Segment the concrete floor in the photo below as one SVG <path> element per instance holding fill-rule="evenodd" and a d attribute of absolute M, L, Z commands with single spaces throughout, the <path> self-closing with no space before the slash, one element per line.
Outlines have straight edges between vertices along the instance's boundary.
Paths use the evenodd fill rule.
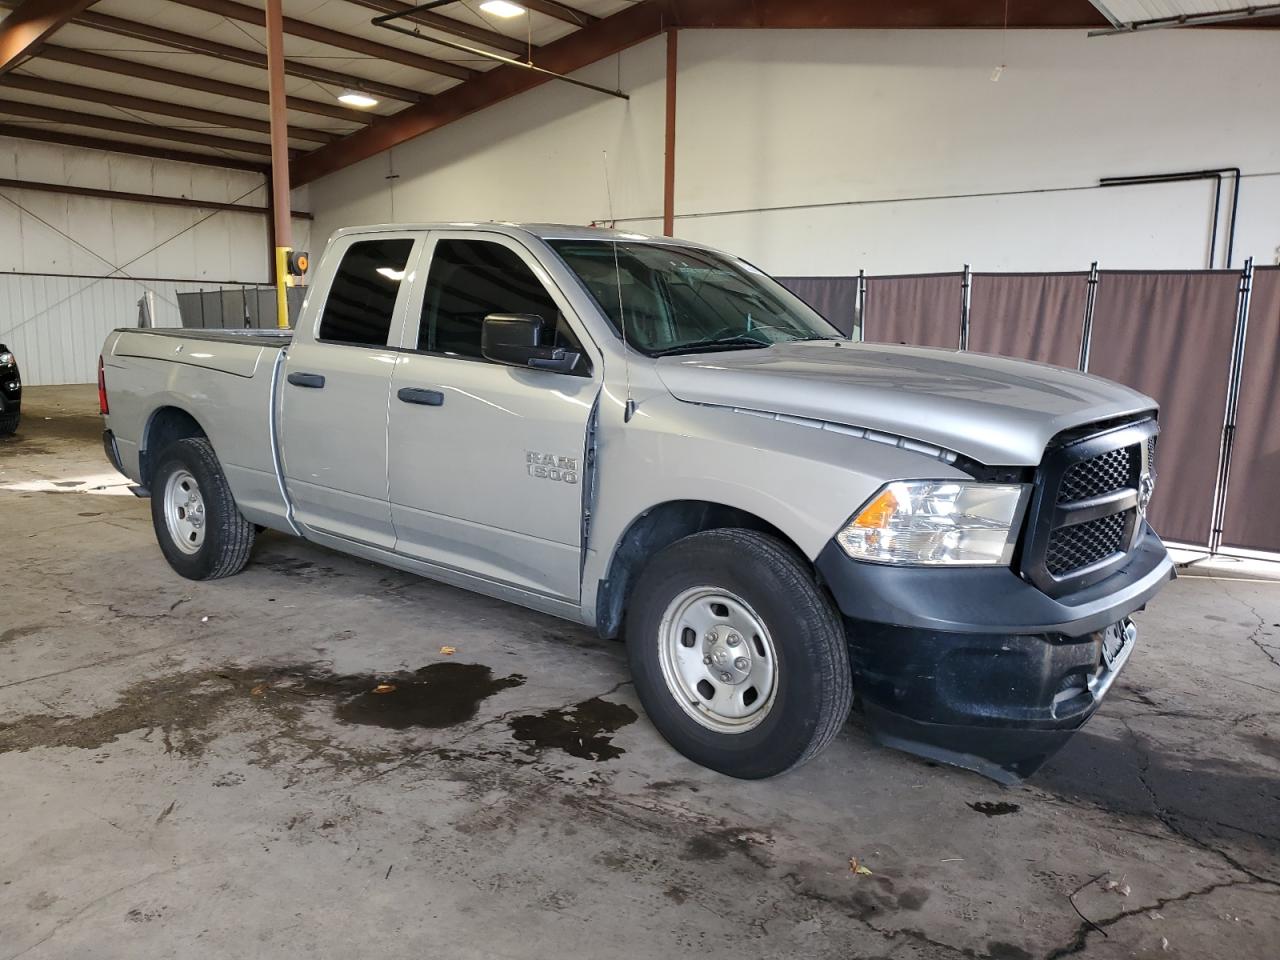
<path fill-rule="evenodd" d="M 639 711 L 620 648 L 573 626 L 272 534 L 261 537 L 250 569 L 232 580 L 197 585 L 172 574 L 154 544 L 147 503 L 113 488 L 101 453 L 93 387 L 30 388 L 22 431 L 0 449 L 0 958 L 273 957 L 895 957 L 899 958 L 1276 957 L 1280 909 L 1280 583 L 1237 563 L 1189 569 L 1140 619 L 1141 643 L 1106 706 L 1047 769 L 1015 789 L 875 747 L 855 718 L 824 756 L 788 776 L 763 783 L 734 782 L 692 765 L 665 746 Z"/>

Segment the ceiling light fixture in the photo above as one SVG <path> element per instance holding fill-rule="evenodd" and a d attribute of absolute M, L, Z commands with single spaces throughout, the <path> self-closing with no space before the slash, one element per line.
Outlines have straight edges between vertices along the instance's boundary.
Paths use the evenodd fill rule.
<path fill-rule="evenodd" d="M 527 12 L 524 6 L 506 0 L 486 0 L 480 4 L 480 9 L 495 16 L 506 18 L 516 17 Z"/>
<path fill-rule="evenodd" d="M 340 102 L 353 107 L 364 109 L 372 108 L 380 102 L 377 99 L 367 94 L 354 90 L 345 90 L 337 98 Z"/>

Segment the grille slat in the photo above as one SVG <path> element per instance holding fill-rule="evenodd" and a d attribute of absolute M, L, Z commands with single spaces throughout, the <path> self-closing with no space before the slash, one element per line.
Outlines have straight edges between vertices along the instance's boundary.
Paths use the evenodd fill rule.
<path fill-rule="evenodd" d="M 1053 576 L 1060 576 L 1085 567 L 1123 551 L 1126 519 L 1126 514 L 1122 512 L 1098 518 L 1087 522 L 1056 530 L 1050 540 L 1046 556 L 1046 567 Z"/>
<path fill-rule="evenodd" d="M 1082 500 L 1113 492 L 1128 486 L 1133 472 L 1133 459 L 1137 451 L 1137 447 L 1122 447 L 1074 464 L 1066 472 L 1059 488 L 1058 503 L 1065 503 Z"/>

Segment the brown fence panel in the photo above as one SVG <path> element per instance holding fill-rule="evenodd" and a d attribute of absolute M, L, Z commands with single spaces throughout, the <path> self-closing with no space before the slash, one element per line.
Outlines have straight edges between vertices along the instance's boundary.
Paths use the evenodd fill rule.
<path fill-rule="evenodd" d="M 1078 365 L 1087 291 L 1088 273 L 1063 273 L 1059 274 L 972 274 L 969 350 L 1036 361 L 1074 368 Z"/>
<path fill-rule="evenodd" d="M 1255 269 L 1253 282 L 1236 430 L 1222 541 L 1225 545 L 1265 551 L 1280 551 L 1280 505 L 1275 501 L 1280 489 L 1280 363 L 1280 267 Z"/>
<path fill-rule="evenodd" d="M 868 278 L 863 337 L 868 342 L 903 343 L 913 345 L 958 349 L 961 319 L 962 275 L 958 273 L 880 277 Z"/>
<path fill-rule="evenodd" d="M 776 279 L 834 325 L 847 336 L 851 335 L 855 318 L 858 281 L 857 277 L 780 277 Z"/>
<path fill-rule="evenodd" d="M 1162 272 L 1102 272 L 1099 277 L 1089 372 L 1124 383 L 1155 398 L 1161 405 L 1161 436 L 1158 444 L 1157 471 L 1159 478 L 1150 518 L 1155 530 L 1167 539 L 1201 546 L 1208 543 L 1234 328 L 1239 275 L 1236 271 Z"/>

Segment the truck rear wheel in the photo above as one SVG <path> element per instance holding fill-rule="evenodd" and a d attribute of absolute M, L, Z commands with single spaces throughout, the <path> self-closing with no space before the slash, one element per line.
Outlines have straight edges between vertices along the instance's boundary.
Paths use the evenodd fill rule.
<path fill-rule="evenodd" d="M 239 572 L 247 564 L 255 536 L 254 528 L 239 512 L 224 474 L 209 442 L 202 437 L 177 440 L 163 451 L 151 483 L 151 512 L 157 539 L 167 561 L 176 572 L 187 579 L 206 580 L 229 576 Z"/>
<path fill-rule="evenodd" d="M 629 604 L 625 637 L 633 676 L 643 706 L 660 733 L 685 756 L 706 767 L 741 779 L 757 779 L 777 775 L 813 757 L 833 739 L 848 718 L 853 692 L 847 644 L 840 617 L 802 560 L 776 538 L 743 529 L 720 529 L 691 535 L 663 549 L 643 570 Z"/>

